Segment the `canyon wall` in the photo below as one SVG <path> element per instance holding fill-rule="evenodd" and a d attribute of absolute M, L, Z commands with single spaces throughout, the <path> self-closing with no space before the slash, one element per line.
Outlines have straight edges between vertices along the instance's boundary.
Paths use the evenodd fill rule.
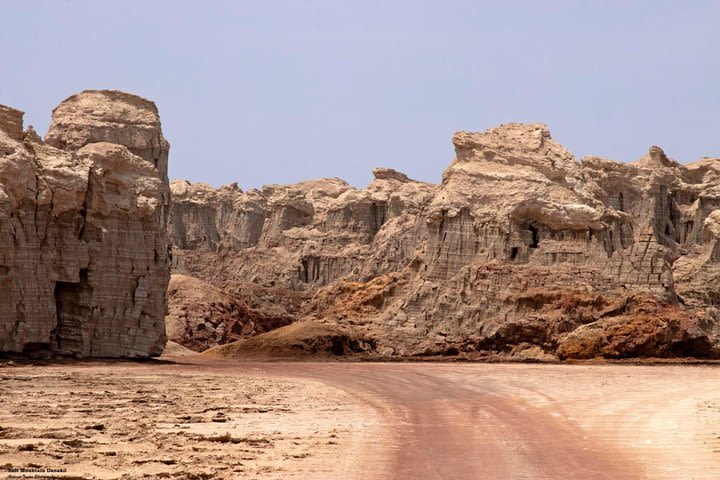
<path fill-rule="evenodd" d="M 718 355 L 718 312 L 720 244 L 720 161 L 712 158 L 681 166 L 655 147 L 635 163 L 621 163 L 590 156 L 579 161 L 554 140 L 543 124 L 508 124 L 480 133 L 458 132 L 453 138 L 456 156 L 437 185 L 414 181 L 391 169 L 375 169 L 372 184 L 359 190 L 338 179 L 325 179 L 243 192 L 235 185 L 218 188 L 181 181 L 171 183 L 173 195 L 170 228 L 176 254 L 175 269 L 221 286 L 250 282 L 270 290 L 282 288 L 303 293 L 307 299 L 295 319 L 347 325 L 372 342 L 374 353 L 384 356 L 446 355 L 494 352 L 509 355 L 592 357 Z"/>
<path fill-rule="evenodd" d="M 30 128 L 23 132 L 22 112 L 0 105 L 0 352 L 20 352 L 33 354 L 93 357 L 140 357 L 159 354 L 165 343 L 164 316 L 166 312 L 170 259 L 166 227 L 170 197 L 167 170 L 169 145 L 163 136 L 156 106 L 148 100 L 118 91 L 85 91 L 64 101 L 53 111 L 50 129 L 44 141 Z"/>

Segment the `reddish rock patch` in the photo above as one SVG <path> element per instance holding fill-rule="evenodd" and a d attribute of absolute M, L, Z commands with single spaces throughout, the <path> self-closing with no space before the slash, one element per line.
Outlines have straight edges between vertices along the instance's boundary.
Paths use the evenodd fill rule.
<path fill-rule="evenodd" d="M 172 275 L 168 290 L 169 302 L 169 313 L 166 319 L 166 328 L 168 339 L 195 351 L 199 351 L 263 333 L 290 324 L 294 319 L 289 316 L 264 314 L 253 309 L 237 295 L 223 291 L 204 281 L 185 275 Z"/>

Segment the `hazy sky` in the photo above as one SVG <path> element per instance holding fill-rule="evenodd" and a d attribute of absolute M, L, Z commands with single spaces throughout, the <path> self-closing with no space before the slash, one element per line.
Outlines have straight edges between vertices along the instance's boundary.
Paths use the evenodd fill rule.
<path fill-rule="evenodd" d="M 369 183 L 374 166 L 390 166 L 418 179 L 437 182 L 454 155 L 450 138 L 456 130 L 483 130 L 505 122 L 543 122 L 549 124 L 553 137 L 580 158 L 588 153 L 625 161 L 635 160 L 655 144 L 682 163 L 720 154 L 720 1 L 557 1 L 547 0 L 509 1 L 339 1 L 71 1 L 0 0 L 0 102 L 26 111 L 26 122 L 45 135 L 52 109 L 67 96 L 85 89 L 116 88 L 151 98 L 159 105 L 165 136 L 171 141 L 170 177 L 220 184 L 237 181 L 242 188 L 321 177 L 340 177 L 359 187 Z"/>

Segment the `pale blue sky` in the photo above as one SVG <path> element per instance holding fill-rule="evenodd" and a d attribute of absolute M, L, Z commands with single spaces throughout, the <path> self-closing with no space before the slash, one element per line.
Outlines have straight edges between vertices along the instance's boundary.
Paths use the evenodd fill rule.
<path fill-rule="evenodd" d="M 171 141 L 170 176 L 219 185 L 236 181 L 244 188 L 321 177 L 340 177 L 359 187 L 368 184 L 374 166 L 390 166 L 419 179 L 437 182 L 454 155 L 450 138 L 455 130 L 483 130 L 504 122 L 546 122 L 554 137 L 579 158 L 590 153 L 625 161 L 635 160 L 655 143 L 681 163 L 720 153 L 720 1 L 450 1 L 177 1 L 34 1 L 0 0 L 0 102 L 26 111 L 26 121 L 45 134 L 52 108 L 67 96 L 87 88 L 111 88 L 133 92 L 154 100 L 160 108 L 165 136 Z"/>

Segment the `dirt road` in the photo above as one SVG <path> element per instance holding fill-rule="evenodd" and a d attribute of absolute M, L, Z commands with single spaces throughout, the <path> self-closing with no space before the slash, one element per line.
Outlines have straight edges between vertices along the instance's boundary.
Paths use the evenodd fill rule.
<path fill-rule="evenodd" d="M 193 360 L 186 364 L 87 363 L 2 368 L 0 388 L 0 478 L 9 478 L 10 468 L 33 466 L 66 468 L 67 472 L 56 477 L 115 479 L 156 478 L 197 479 L 470 479 L 684 479 L 720 479 L 720 368 L 712 366 L 680 366 L 306 363 L 237 363 Z"/>
<path fill-rule="evenodd" d="M 377 364 L 264 364 L 244 370 L 292 378 L 308 377 L 350 392 L 358 401 L 372 406 L 382 417 L 381 427 L 370 435 L 365 451 L 345 454 L 359 456 L 356 463 L 367 466 L 357 478 L 470 479 L 720 479 L 720 369 L 716 367 L 604 365 L 600 366 Z"/>

